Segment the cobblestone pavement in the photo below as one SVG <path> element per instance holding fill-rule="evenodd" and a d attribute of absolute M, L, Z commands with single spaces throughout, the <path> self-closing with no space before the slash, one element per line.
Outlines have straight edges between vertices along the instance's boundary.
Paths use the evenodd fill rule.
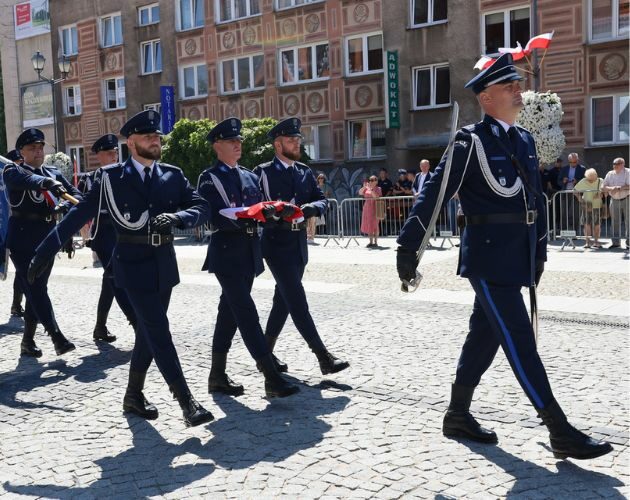
<path fill-rule="evenodd" d="M 229 374 L 247 388 L 240 398 L 207 395 L 212 329 L 220 290 L 214 278 L 199 271 L 206 247 L 177 242 L 182 282 L 174 291 L 170 311 L 172 331 L 184 369 L 196 398 L 214 413 L 216 420 L 202 427 L 187 428 L 156 367 L 150 368 L 145 395 L 159 407 L 160 419 L 150 422 L 121 413 L 133 334 L 115 305 L 108 326 L 119 337 L 115 345 L 96 345 L 91 341 L 101 270 L 92 268 L 88 250 L 80 250 L 74 260 L 57 259 L 49 288 L 63 332 L 78 345 L 76 351 L 58 358 L 40 327 L 36 338 L 45 355 L 38 360 L 19 357 L 21 322 L 8 319 L 12 274 L 0 290 L 0 495 L 57 498 L 211 497 L 216 498 L 528 498 L 623 498 L 630 493 L 628 317 L 545 311 L 541 322 L 540 351 L 557 398 L 575 426 L 614 442 L 615 452 L 591 461 L 557 461 L 547 449 L 549 439 L 500 352 L 476 392 L 473 411 L 483 423 L 497 431 L 501 442 L 496 446 L 453 441 L 442 437 L 440 430 L 459 351 L 467 330 L 470 305 L 412 299 L 399 291 L 391 240 L 385 240 L 383 250 L 368 250 L 363 247 L 312 247 L 305 283 L 314 319 L 331 352 L 352 361 L 350 370 L 322 378 L 315 358 L 289 321 L 276 349 L 303 390 L 290 399 L 264 400 L 263 380 L 237 335 L 228 363 Z M 628 300 L 629 264 L 622 253 L 559 252 L 553 249 L 540 294 L 575 298 Z M 455 277 L 457 250 L 429 250 L 423 267 L 423 290 L 469 290 L 468 283 Z M 254 293 L 264 323 L 271 304 L 273 281 L 267 271 L 256 283 Z"/>

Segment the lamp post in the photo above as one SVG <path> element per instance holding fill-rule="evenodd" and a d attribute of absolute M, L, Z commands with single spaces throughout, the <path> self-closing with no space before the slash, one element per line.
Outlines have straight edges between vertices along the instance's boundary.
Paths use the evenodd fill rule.
<path fill-rule="evenodd" d="M 31 58 L 33 68 L 37 73 L 39 81 L 45 81 L 51 85 L 53 119 L 54 141 L 55 141 L 54 148 L 55 152 L 57 152 L 58 145 L 57 128 L 56 103 L 54 86 L 66 79 L 70 71 L 71 64 L 69 59 L 64 55 L 60 56 L 58 60 L 58 67 L 61 74 L 61 78 L 55 79 L 49 79 L 41 75 L 46 61 L 45 56 L 40 51 L 36 51 Z"/>

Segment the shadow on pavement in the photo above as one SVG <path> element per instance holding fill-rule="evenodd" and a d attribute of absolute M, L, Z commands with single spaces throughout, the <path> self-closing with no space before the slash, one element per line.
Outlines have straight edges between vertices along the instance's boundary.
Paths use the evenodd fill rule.
<path fill-rule="evenodd" d="M 551 498 L 560 493 L 570 498 L 571 495 L 565 486 L 569 485 L 573 487 L 581 485 L 584 493 L 591 491 L 597 497 L 620 499 L 626 498 L 614 488 L 624 486 L 623 482 L 616 478 L 603 473 L 583 469 L 570 460 L 559 460 L 557 464 L 557 472 L 553 472 L 532 462 L 523 459 L 509 453 L 498 446 L 483 444 L 462 440 L 458 441 L 476 454 L 483 456 L 487 460 L 495 464 L 515 479 L 512 488 L 505 494 L 505 498 L 526 498 L 534 492 L 547 493 Z M 444 499 L 449 497 L 442 495 L 436 495 L 436 499 Z M 557 487 L 554 494 L 552 488 Z"/>
<path fill-rule="evenodd" d="M 208 450 L 198 437 L 192 437 L 180 444 L 173 444 L 165 440 L 148 421 L 132 416 L 127 416 L 130 430 L 132 434 L 132 444 L 129 448 L 117 455 L 109 457 L 104 457 L 93 462 L 101 468 L 101 477 L 88 486 L 65 487 L 52 484 L 28 485 L 14 485 L 9 482 L 3 484 L 4 489 L 10 493 L 57 499 L 66 499 L 79 497 L 94 498 L 116 497 L 123 498 L 140 498 L 150 495 L 167 494 L 212 474 L 216 467 L 210 463 L 198 463 L 197 458 L 190 463 L 173 466 L 173 460 L 187 454 L 191 454 L 203 459 L 211 458 Z"/>

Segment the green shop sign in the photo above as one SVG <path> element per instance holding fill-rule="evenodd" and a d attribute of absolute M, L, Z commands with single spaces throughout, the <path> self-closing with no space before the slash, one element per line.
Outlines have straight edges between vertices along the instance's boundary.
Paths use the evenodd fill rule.
<path fill-rule="evenodd" d="M 400 128 L 399 95 L 399 80 L 398 51 L 387 51 L 387 93 L 388 115 L 388 128 Z"/>

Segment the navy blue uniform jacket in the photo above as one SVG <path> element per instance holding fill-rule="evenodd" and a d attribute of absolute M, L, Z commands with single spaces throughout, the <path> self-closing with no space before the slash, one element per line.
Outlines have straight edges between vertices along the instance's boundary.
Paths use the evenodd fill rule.
<path fill-rule="evenodd" d="M 527 196 L 515 169 L 505 151 L 496 143 L 495 136 L 509 149 L 510 143 L 509 137 L 498 122 L 486 115 L 483 121 L 459 130 L 457 134 L 452 165 L 444 199 L 445 203 L 458 192 L 463 212 L 467 216 L 487 214 L 524 213 L 529 208 L 536 208 L 538 215 L 533 227 L 522 223 L 467 225 L 462 233 L 458 267 L 458 274 L 464 277 L 479 278 L 495 284 L 530 286 L 533 282 L 533 271 L 530 259 L 531 252 L 535 253 L 535 260 L 546 260 L 547 235 L 546 230 L 546 208 L 542 194 L 534 139 L 528 131 L 518 127 L 519 135 L 517 157 L 527 171 L 530 183 L 538 194 L 534 200 Z M 402 246 L 414 250 L 419 248 L 434 208 L 442 180 L 446 157 L 444 156 L 431 178 L 425 185 L 396 241 Z M 473 134 L 478 137 L 479 143 L 475 142 Z"/>
<path fill-rule="evenodd" d="M 195 192 L 179 167 L 156 162 L 153 171 L 148 192 L 130 158 L 125 164 L 117 164 L 101 168 L 96 174 L 93 186 L 80 203 L 71 209 L 66 216 L 38 247 L 37 253 L 45 257 L 52 257 L 63 241 L 80 229 L 87 220 L 96 216 L 104 206 L 109 210 L 117 235 L 147 236 L 150 232 L 150 219 L 162 213 L 174 213 L 179 216 L 183 226 L 189 228 L 205 223 L 208 216 L 208 204 Z M 111 263 L 116 287 L 141 291 L 166 291 L 180 282 L 173 243 L 156 247 L 142 244 L 116 242 Z M 117 219 L 116 210 L 125 223 L 136 224 L 142 217 L 147 220 L 135 230 L 127 227 Z M 107 183 L 111 186 L 112 204 L 107 200 Z"/>
<path fill-rule="evenodd" d="M 275 157 L 273 161 L 261 164 L 254 169 L 254 173 L 258 176 L 261 190 L 266 201 L 280 201 L 291 202 L 298 206 L 308 203 L 314 204 L 318 211 L 318 216 L 325 214 L 328 203 L 315 178 L 310 168 L 303 163 L 295 162 L 293 175 L 289 173 L 284 165 Z M 308 253 L 305 230 L 293 231 L 282 229 L 274 229 L 272 224 L 265 224 L 262 236 L 262 249 L 264 258 L 269 262 L 273 262 L 281 265 L 285 263 L 306 265 L 308 261 Z"/>

